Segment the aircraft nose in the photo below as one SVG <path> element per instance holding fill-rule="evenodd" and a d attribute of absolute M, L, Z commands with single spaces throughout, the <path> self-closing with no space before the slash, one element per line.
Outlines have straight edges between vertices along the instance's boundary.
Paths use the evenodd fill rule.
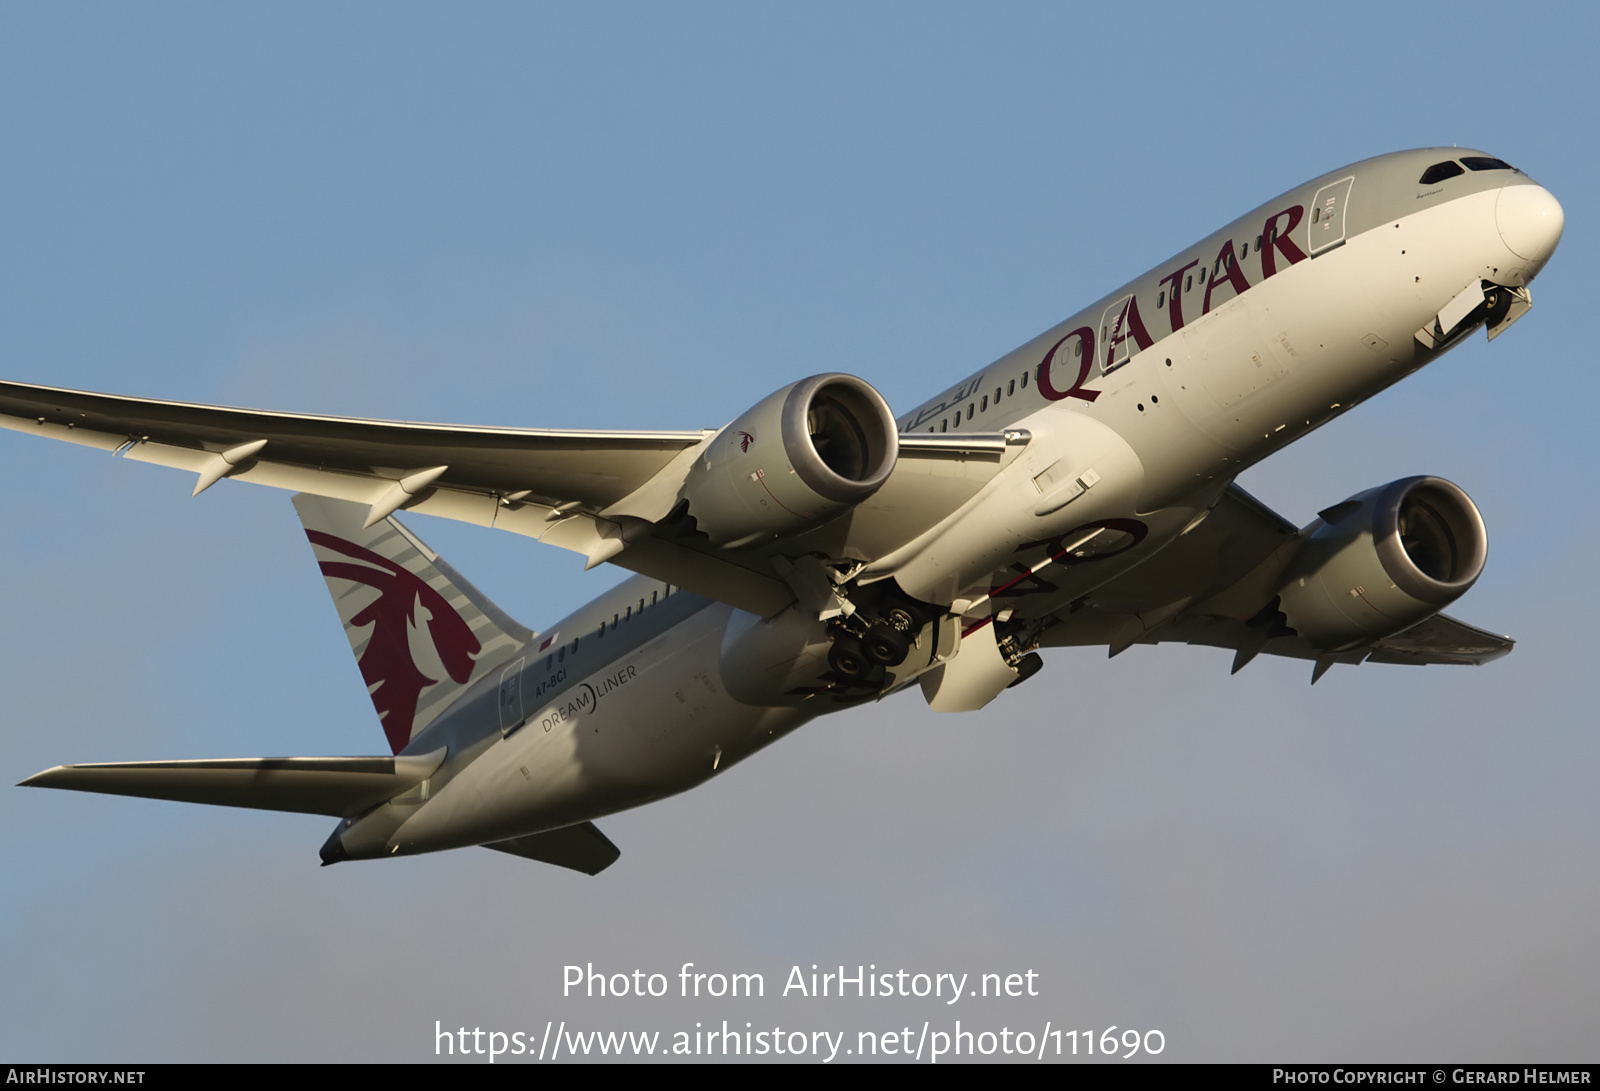
<path fill-rule="evenodd" d="M 1549 191 L 1538 185 L 1507 186 L 1499 192 L 1496 207 L 1496 220 L 1503 242 L 1517 256 L 1531 263 L 1530 275 L 1543 265 L 1553 253 L 1562 235 L 1564 227 L 1564 213 L 1560 204 Z"/>

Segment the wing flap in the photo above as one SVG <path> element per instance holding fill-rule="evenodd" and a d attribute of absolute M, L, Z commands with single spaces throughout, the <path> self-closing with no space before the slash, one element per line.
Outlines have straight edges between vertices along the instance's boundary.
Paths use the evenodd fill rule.
<path fill-rule="evenodd" d="M 430 776 L 444 760 L 444 749 L 432 754 L 413 757 L 305 757 L 226 759 L 87 764 L 55 767 L 21 781 L 21 786 L 46 787 L 176 801 L 349 818 L 406 791 Z"/>
<path fill-rule="evenodd" d="M 1295 636 L 1277 636 L 1263 643 L 1248 626 L 1230 619 L 1207 617 L 1185 619 L 1141 642 L 1151 644 L 1171 641 L 1308 660 L 1325 660 L 1354 664 L 1366 662 L 1402 665 L 1480 665 L 1509 654 L 1516 642 L 1475 627 L 1441 613 L 1402 633 L 1336 654 L 1317 651 Z"/>
<path fill-rule="evenodd" d="M 78 427 L 38 417 L 25 417 L 0 412 L 0 428 L 62 441 L 109 451 L 114 451 L 128 444 L 130 439 L 123 434 Z"/>

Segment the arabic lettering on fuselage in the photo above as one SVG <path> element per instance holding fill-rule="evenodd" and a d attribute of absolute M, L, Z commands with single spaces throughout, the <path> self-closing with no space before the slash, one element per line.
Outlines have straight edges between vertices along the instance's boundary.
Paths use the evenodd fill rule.
<path fill-rule="evenodd" d="M 984 376 L 980 374 L 967 381 L 943 397 L 940 401 L 925 408 L 904 427 L 909 430 L 915 430 L 940 414 L 957 407 L 975 394 L 983 382 Z"/>

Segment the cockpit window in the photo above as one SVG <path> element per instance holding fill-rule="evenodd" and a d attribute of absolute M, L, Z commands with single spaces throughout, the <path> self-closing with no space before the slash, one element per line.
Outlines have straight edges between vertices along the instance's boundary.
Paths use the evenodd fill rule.
<path fill-rule="evenodd" d="M 1516 170 L 1511 165 L 1497 158 L 1482 156 L 1470 156 L 1461 158 L 1462 163 L 1468 168 L 1473 171 L 1500 170 Z"/>
<path fill-rule="evenodd" d="M 1420 185 L 1431 185 L 1465 173 L 1462 167 L 1454 161 L 1445 161 L 1431 166 L 1424 171 L 1419 180 Z"/>

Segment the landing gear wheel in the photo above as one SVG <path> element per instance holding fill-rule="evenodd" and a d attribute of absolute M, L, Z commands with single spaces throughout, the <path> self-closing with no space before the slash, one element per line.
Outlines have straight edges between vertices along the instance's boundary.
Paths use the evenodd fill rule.
<path fill-rule="evenodd" d="M 1513 295 L 1509 289 L 1497 286 L 1488 291 L 1485 296 L 1486 306 L 1485 317 L 1486 325 L 1491 329 L 1499 325 L 1509 312 L 1513 299 Z"/>
<path fill-rule="evenodd" d="M 864 651 L 860 642 L 851 636 L 839 636 L 833 643 L 828 653 L 829 665 L 833 672 L 847 682 L 859 682 L 871 671 L 873 664 Z"/>
<path fill-rule="evenodd" d="M 871 628 L 861 643 L 866 655 L 876 663 L 889 667 L 897 666 L 904 661 L 909 653 L 911 642 L 907 633 L 887 623 L 881 623 Z"/>
<path fill-rule="evenodd" d="M 883 620 L 894 629 L 914 637 L 931 618 L 923 607 L 897 595 L 893 595 L 882 600 L 881 615 Z"/>
<path fill-rule="evenodd" d="M 1042 657 L 1035 653 L 1028 653 L 1015 664 L 1018 677 L 1006 687 L 1012 688 L 1029 679 L 1043 667 Z"/>

